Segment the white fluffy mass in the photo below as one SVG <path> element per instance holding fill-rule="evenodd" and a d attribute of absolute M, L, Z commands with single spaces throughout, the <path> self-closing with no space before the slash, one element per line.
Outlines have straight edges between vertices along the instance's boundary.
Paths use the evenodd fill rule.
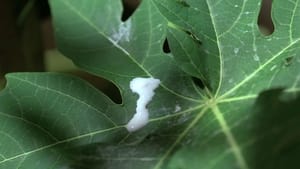
<path fill-rule="evenodd" d="M 138 94 L 139 96 L 139 100 L 138 98 L 137 103 L 136 112 L 133 117 L 128 123 L 126 127 L 129 132 L 133 132 L 143 127 L 148 123 L 149 117 L 149 113 L 147 107 L 146 109 L 147 104 L 151 101 L 155 93 L 154 90 L 158 87 L 160 83 L 160 79 L 148 78 L 144 78 L 138 77 L 131 80 L 130 84 L 130 88 L 133 92 Z"/>

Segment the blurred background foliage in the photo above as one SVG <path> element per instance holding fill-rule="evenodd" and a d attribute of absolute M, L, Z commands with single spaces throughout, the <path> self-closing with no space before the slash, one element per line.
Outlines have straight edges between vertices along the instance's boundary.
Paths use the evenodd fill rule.
<path fill-rule="evenodd" d="M 12 72 L 35 72 L 52 71 L 70 73 L 78 76 L 86 80 L 105 93 L 115 101 L 120 103 L 120 95 L 116 87 L 112 83 L 100 78 L 78 70 L 69 59 L 63 56 L 56 50 L 55 46 L 53 29 L 51 21 L 51 16 L 49 6 L 47 0 L 1 0 L 0 5 L 0 89 L 5 86 L 5 74 Z M 262 7 L 258 19 L 258 23 L 263 34 L 270 34 L 273 32 L 274 28 L 271 17 L 271 0 L 262 0 Z M 120 19 L 124 21 L 131 16 L 141 0 L 122 0 L 124 8 L 123 13 Z"/>

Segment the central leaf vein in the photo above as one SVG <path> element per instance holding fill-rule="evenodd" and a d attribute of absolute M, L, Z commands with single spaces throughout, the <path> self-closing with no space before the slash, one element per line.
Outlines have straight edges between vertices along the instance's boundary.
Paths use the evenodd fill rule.
<path fill-rule="evenodd" d="M 217 105 L 212 105 L 212 107 L 211 107 L 214 114 L 220 124 L 223 131 L 227 139 L 227 140 L 231 147 L 234 155 L 241 169 L 249 169 L 249 168 L 242 154 L 239 146 L 236 140 L 231 132 L 229 127 L 224 117 L 220 111 Z"/>
<path fill-rule="evenodd" d="M 69 95 L 60 91 L 47 87 L 41 86 L 35 83 L 31 82 L 27 80 L 22 79 L 14 76 L 10 76 L 10 78 L 16 79 L 22 82 L 27 83 L 38 88 L 46 90 L 71 99 L 90 108 L 94 110 L 96 112 L 103 116 L 105 118 L 115 126 L 117 126 L 117 124 L 110 118 L 105 114 L 97 109 L 97 108 L 93 106 L 88 103 L 81 100 L 71 95 Z"/>

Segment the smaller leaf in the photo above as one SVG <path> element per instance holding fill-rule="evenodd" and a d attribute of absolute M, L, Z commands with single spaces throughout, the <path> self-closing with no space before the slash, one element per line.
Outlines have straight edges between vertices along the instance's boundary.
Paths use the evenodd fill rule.
<path fill-rule="evenodd" d="M 76 77 L 54 73 L 14 73 L 6 75 L 7 79 L 7 84 L 4 90 L 0 92 L 0 169 L 30 168 L 34 169 L 41 168 L 61 168 L 67 164 L 69 159 L 67 157 L 69 153 L 65 151 L 65 148 L 72 149 L 76 149 L 77 146 L 90 144 L 94 142 L 110 143 L 114 142 L 118 142 L 128 133 L 123 125 L 127 122 L 126 115 L 121 106 L 114 103 L 106 96 L 90 85 L 86 82 Z"/>
<path fill-rule="evenodd" d="M 170 24 L 167 35 L 167 39 L 171 42 L 169 44 L 172 53 L 177 64 L 183 71 L 192 76 L 200 79 L 205 82 L 207 81 L 208 77 L 204 76 L 207 75 L 207 69 L 203 66 L 205 61 L 205 56 L 206 56 L 203 50 L 200 45 L 200 42 L 196 39 L 192 37 L 192 34 L 189 35 L 189 34 L 181 30 L 175 26 L 171 24 Z"/>
<path fill-rule="evenodd" d="M 190 7 L 190 5 L 184 0 L 177 0 L 175 1 L 185 7 Z"/>

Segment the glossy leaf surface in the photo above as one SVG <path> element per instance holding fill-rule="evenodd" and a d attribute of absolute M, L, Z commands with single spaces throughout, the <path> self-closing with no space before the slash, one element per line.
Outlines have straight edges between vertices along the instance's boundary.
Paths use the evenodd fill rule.
<path fill-rule="evenodd" d="M 128 20 L 121 22 L 122 8 L 121 1 L 102 0 L 98 1 L 63 0 L 50 0 L 58 47 L 61 52 L 68 57 L 79 67 L 91 73 L 108 79 L 119 87 L 123 101 L 121 105 L 115 104 L 100 92 L 80 79 L 60 74 L 42 73 L 11 74 L 7 76 L 8 82 L 6 89 L 0 94 L 0 143 L 0 168 L 72 168 L 76 169 L 119 168 L 175 169 L 179 168 L 198 169 L 238 168 L 243 169 L 270 168 L 299 168 L 297 163 L 300 141 L 299 136 L 300 46 L 300 34 L 295 30 L 300 30 L 300 2 L 296 0 L 286 1 L 274 0 L 272 11 L 275 28 L 273 35 L 265 36 L 261 34 L 256 23 L 260 7 L 261 0 L 244 1 L 154 0 L 143 0 L 138 8 Z M 135 77 L 153 77 L 161 80 L 161 85 L 155 91 L 155 96 L 148 106 L 150 113 L 150 121 L 147 126 L 134 133 L 128 133 L 124 127 L 134 114 L 137 95 L 132 93 L 129 88 L 129 82 Z M 171 51 L 168 55 L 163 52 L 163 43 L 167 37 Z M 195 83 L 197 77 L 203 84 Z"/>

